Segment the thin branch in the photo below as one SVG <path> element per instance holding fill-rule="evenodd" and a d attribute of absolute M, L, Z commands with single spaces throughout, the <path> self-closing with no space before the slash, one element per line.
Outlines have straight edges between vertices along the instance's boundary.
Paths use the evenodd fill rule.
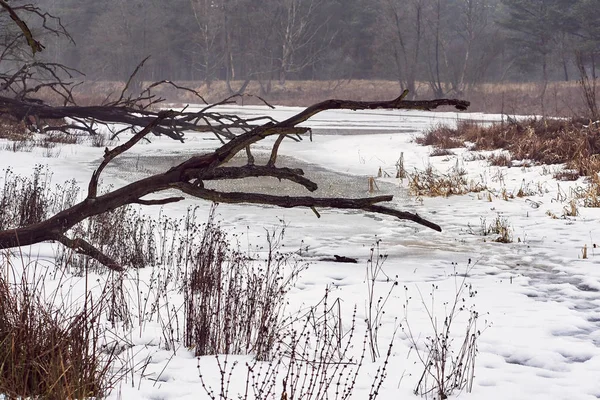
<path fill-rule="evenodd" d="M 0 6 L 7 10 L 11 18 L 17 25 L 21 30 L 26 39 L 26 40 L 34 55 L 38 52 L 41 52 L 45 47 L 38 41 L 34 38 L 31 31 L 25 22 L 21 19 L 10 5 L 8 5 L 6 1 L 0 0 Z"/>
<path fill-rule="evenodd" d="M 250 145 L 249 145 L 245 147 L 247 159 L 247 165 L 249 166 L 253 166 L 255 163 L 255 158 L 252 153 L 251 150 Z"/>
<path fill-rule="evenodd" d="M 424 219 L 417 214 L 398 211 L 390 208 L 374 205 L 377 203 L 391 201 L 394 196 L 388 195 L 366 198 L 351 199 L 345 198 L 318 198 L 307 196 L 292 197 L 240 192 L 221 192 L 213 190 L 201 188 L 187 183 L 181 183 L 176 185 L 177 188 L 189 195 L 219 203 L 243 203 L 272 205 L 285 208 L 306 207 L 311 208 L 316 208 L 359 209 L 393 216 L 399 219 L 412 221 L 437 231 L 441 231 L 441 227 L 434 223 Z"/>
<path fill-rule="evenodd" d="M 279 135 L 279 136 L 276 140 L 273 146 L 270 157 L 266 165 L 270 167 L 274 166 L 276 161 L 277 157 L 278 150 L 283 140 L 285 139 L 286 135 Z"/>
<path fill-rule="evenodd" d="M 119 98 L 116 101 L 109 104 L 111 106 L 115 106 L 121 104 L 124 98 L 126 91 L 128 90 L 131 83 L 139 71 L 150 57 L 151 56 L 148 56 L 142 60 L 136 67 L 132 74 L 129 77 L 123 89 L 120 94 Z M 124 102 L 128 104 L 128 101 Z"/>
<path fill-rule="evenodd" d="M 164 84 L 170 85 L 174 87 L 179 90 L 186 91 L 191 93 L 198 98 L 207 105 L 208 103 L 204 98 L 198 91 L 182 86 L 178 85 L 173 82 L 169 80 L 161 80 L 163 81 L 154 82 L 141 92 L 141 96 L 145 93 L 151 94 L 150 93 L 151 89 Z"/>
<path fill-rule="evenodd" d="M 117 262 L 110 257 L 106 255 L 88 242 L 81 238 L 70 239 L 65 234 L 56 234 L 54 238 L 56 240 L 65 246 L 81 254 L 86 255 L 96 260 L 110 269 L 119 272 L 124 271 L 124 268 Z"/>
<path fill-rule="evenodd" d="M 92 175 L 88 188 L 88 199 L 94 199 L 97 195 L 98 183 L 100 175 L 103 170 L 114 158 L 128 150 L 146 136 L 156 126 L 164 119 L 172 117 L 176 114 L 171 111 L 164 111 L 159 114 L 159 116 L 138 133 L 137 133 L 122 145 L 118 146 L 111 150 L 106 149 L 102 162 Z"/>
<path fill-rule="evenodd" d="M 415 213 L 411 213 L 397 210 L 383 206 L 377 205 L 373 205 L 362 209 L 364 210 L 372 212 L 396 217 L 400 219 L 409 220 L 437 231 L 441 233 L 442 229 L 439 225 L 425 219 Z"/>
<path fill-rule="evenodd" d="M 471 103 L 467 101 L 454 99 L 439 99 L 427 101 L 409 101 L 403 100 L 405 92 L 395 99 L 390 101 L 359 101 L 337 100 L 327 100 L 309 107 L 297 114 L 281 122 L 274 124 L 266 124 L 238 136 L 225 145 L 220 148 L 217 152 L 224 156 L 227 161 L 245 147 L 263 139 L 268 136 L 279 134 L 296 134 L 300 130 L 305 134 L 310 128 L 298 128 L 297 125 L 306 121 L 317 114 L 327 110 L 337 110 L 344 109 L 349 110 L 382 109 L 410 109 L 429 110 L 437 108 L 441 106 L 453 106 L 460 110 L 466 109 Z"/>
<path fill-rule="evenodd" d="M 147 200 L 139 199 L 131 202 L 134 204 L 149 205 L 163 205 L 178 202 L 186 199 L 183 197 L 171 197 L 169 198 L 159 199 Z"/>
<path fill-rule="evenodd" d="M 282 180 L 282 179 L 294 182 L 303 186 L 309 191 L 314 192 L 319 187 L 316 183 L 302 176 L 304 173 L 302 169 L 278 168 L 266 166 L 247 165 L 242 167 L 222 167 L 211 169 L 205 169 L 197 170 L 197 178 L 203 180 L 239 179 L 250 177 L 273 177 Z"/>

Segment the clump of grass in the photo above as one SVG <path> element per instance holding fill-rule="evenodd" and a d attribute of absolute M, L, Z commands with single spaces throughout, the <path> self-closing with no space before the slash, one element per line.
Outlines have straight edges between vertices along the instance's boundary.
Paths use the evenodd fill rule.
<path fill-rule="evenodd" d="M 568 217 L 575 217 L 579 215 L 578 205 L 576 199 L 571 199 L 567 205 L 563 207 L 563 216 Z"/>
<path fill-rule="evenodd" d="M 76 144 L 80 142 L 80 136 L 71 134 L 61 133 L 51 133 L 46 135 L 38 142 L 41 147 L 47 146 L 51 143 L 58 144 Z"/>
<path fill-rule="evenodd" d="M 494 153 L 488 156 L 487 159 L 489 163 L 491 166 L 512 167 L 512 161 L 510 155 L 503 152 L 499 153 Z"/>
<path fill-rule="evenodd" d="M 600 207 L 600 174 L 593 174 L 589 179 L 587 186 L 576 192 L 575 195 L 576 198 L 582 201 L 584 207 L 596 208 Z"/>
<path fill-rule="evenodd" d="M 107 146 L 109 141 L 108 140 L 106 135 L 102 133 L 97 133 L 93 135 L 91 135 L 91 145 L 94 147 L 105 147 Z"/>
<path fill-rule="evenodd" d="M 497 216 L 491 224 L 485 227 L 485 218 L 482 223 L 484 226 L 484 236 L 490 235 L 494 235 L 498 236 L 493 241 L 500 243 L 513 243 L 512 230 L 507 219 L 500 216 Z"/>
<path fill-rule="evenodd" d="M 424 196 L 437 197 L 441 196 L 446 197 L 453 195 L 460 195 L 468 193 L 476 193 L 485 190 L 485 185 L 473 181 L 468 179 L 465 171 L 460 168 L 452 168 L 447 174 L 441 174 L 434 170 L 432 166 L 428 166 L 425 170 L 421 171 L 416 170 L 409 175 L 409 191 L 412 195 L 419 196 Z"/>
<path fill-rule="evenodd" d="M 26 127 L 24 123 L 6 115 L 2 115 L 0 118 L 0 139 L 7 139 L 13 141 L 25 141 L 31 138 L 32 135 Z"/>
<path fill-rule="evenodd" d="M 185 345 L 194 349 L 196 355 L 219 354 L 247 354 L 252 353 L 260 360 L 270 359 L 279 333 L 286 295 L 300 272 L 307 265 L 296 262 L 293 253 L 284 253 L 279 250 L 285 229 L 273 234 L 267 233 L 268 246 L 264 262 L 251 259 L 249 255 L 233 248 L 227 236 L 215 221 L 213 207 L 209 220 L 202 233 L 202 240 L 197 246 L 193 246 L 191 255 L 195 262 L 190 265 L 184 285 L 186 333 L 185 338 Z"/>
<path fill-rule="evenodd" d="M 600 156 L 599 151 L 600 149 L 596 148 L 597 149 L 582 149 L 582 155 L 571 160 L 566 163 L 566 171 L 572 171 L 576 172 L 580 176 L 592 176 L 599 172 L 600 172 Z M 596 134 L 597 136 L 600 135 L 600 129 Z M 589 156 L 585 156 L 586 154 L 590 154 Z M 594 152 L 593 155 L 589 153 Z"/>
<path fill-rule="evenodd" d="M 556 171 L 553 175 L 554 179 L 556 179 L 560 181 L 576 181 L 580 176 L 579 171 L 572 170 L 566 169 L 561 169 L 563 170 Z"/>
<path fill-rule="evenodd" d="M 58 308 L 39 297 L 41 277 L 35 278 L 31 283 L 24 275 L 16 282 L 9 282 L 9 278 L 16 275 L 9 265 L 3 265 L 0 274 L 0 392 L 10 398 L 39 398 L 55 400 L 69 399 L 100 398 L 106 395 L 116 380 L 111 367 L 116 358 L 113 351 L 104 352 L 101 339 L 102 326 L 101 317 L 105 303 L 100 299 L 98 303 L 86 298 L 85 304 L 77 309 Z"/>
<path fill-rule="evenodd" d="M 402 152 L 400 156 L 395 165 L 396 167 L 396 178 L 401 179 L 407 178 L 407 174 L 404 163 L 404 153 Z"/>
<path fill-rule="evenodd" d="M 173 271 L 179 271 L 182 267 L 186 245 L 188 245 L 189 240 L 178 241 L 191 232 L 183 230 L 181 235 L 177 234 L 182 224 L 181 220 L 171 219 L 161 215 L 156 219 L 143 215 L 140 209 L 130 206 L 124 206 L 112 211 L 93 216 L 72 228 L 71 232 L 73 236 L 83 238 L 124 267 L 139 268 L 161 266 L 173 267 Z M 69 248 L 59 247 L 55 255 L 57 265 L 68 267 L 73 274 L 81 276 L 87 271 L 92 271 L 100 273 L 105 272 L 105 267 L 95 260 L 83 255 L 74 253 Z M 120 229 L 113 229 L 116 225 Z"/>
<path fill-rule="evenodd" d="M 12 141 L 6 142 L 3 148 L 4 150 L 14 152 L 32 152 L 35 146 L 35 142 L 30 140 L 16 140 Z"/>
<path fill-rule="evenodd" d="M 446 126 L 439 126 L 435 128 L 427 130 L 423 135 L 416 138 L 415 141 L 419 144 L 425 146 L 433 146 L 438 149 L 447 149 L 463 147 L 465 143 L 455 134 L 454 130 Z M 459 125 L 463 123 L 460 121 Z"/>
<path fill-rule="evenodd" d="M 4 183 L 0 193 L 0 230 L 25 226 L 40 222 L 50 216 L 74 204 L 78 197 L 79 189 L 74 180 L 68 181 L 63 184 L 52 187 L 51 182 L 52 175 L 47 166 L 35 165 L 32 177 L 25 177 L 15 174 L 9 167 L 5 172 Z"/>
<path fill-rule="evenodd" d="M 533 196 L 537 195 L 542 196 L 547 193 L 548 193 L 548 189 L 543 185 L 539 182 L 535 184 L 530 181 L 526 181 L 523 179 L 519 188 L 514 196 L 521 198 L 526 197 Z"/>
<path fill-rule="evenodd" d="M 431 152 L 430 155 L 431 157 L 448 156 L 455 155 L 455 153 L 448 149 L 438 147 L 434 147 Z"/>

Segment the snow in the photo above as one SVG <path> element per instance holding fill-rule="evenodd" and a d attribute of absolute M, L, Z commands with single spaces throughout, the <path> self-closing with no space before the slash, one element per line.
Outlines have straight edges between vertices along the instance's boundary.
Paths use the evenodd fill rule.
<path fill-rule="evenodd" d="M 440 327 L 461 285 L 468 284 L 476 294 L 464 300 L 465 309 L 453 323 L 451 334 L 457 346 L 462 342 L 470 309 L 478 311 L 478 349 L 472 393 L 463 391 L 452 396 L 464 399 L 600 399 L 600 255 L 594 244 L 600 243 L 600 210 L 579 207 L 580 216 L 552 219 L 547 211 L 561 217 L 567 201 L 558 201 L 559 195 L 584 184 L 583 180 L 567 183 L 554 181 L 546 166 L 490 167 L 485 160 L 474 160 L 466 149 L 456 149 L 452 156 L 430 157 L 431 149 L 414 144 L 414 138 L 424 130 L 441 123 L 453 124 L 461 118 L 489 122 L 501 119 L 498 115 L 443 113 L 408 111 L 339 111 L 321 113 L 305 125 L 315 128 L 313 141 L 283 142 L 280 152 L 308 166 L 318 166 L 348 178 L 354 194 L 367 193 L 367 178 L 376 175 L 379 168 L 393 176 L 401 153 L 408 172 L 431 165 L 442 173 L 458 165 L 468 172 L 468 178 L 486 184 L 491 195 L 474 193 L 446 198 L 413 197 L 408 194 L 407 182 L 392 178 L 377 178 L 381 192 L 394 194 L 393 206 L 422 216 L 443 226 L 443 233 L 388 217 L 336 210 L 320 210 L 321 220 L 310 210 L 238 205 L 219 205 L 217 216 L 227 230 L 238 233 L 244 246 L 264 245 L 264 230 L 286 224 L 285 248 L 309 247 L 303 256 L 310 264 L 289 294 L 289 313 L 317 304 L 329 287 L 331 299 L 340 297 L 344 327 L 349 327 L 355 305 L 357 310 L 354 356 L 360 354 L 365 327 L 365 304 L 367 297 L 365 271 L 370 249 L 379 238 L 382 253 L 389 255 L 382 270 L 399 283 L 386 303 L 379 335 L 380 351 L 384 356 L 390 341 L 393 345 L 379 399 L 411 398 L 424 367 L 412 342 L 423 352 L 426 337 L 433 335 L 433 323 Z M 112 392 L 109 398 L 136 399 L 208 399 L 198 374 L 218 394 L 221 383 L 217 359 L 213 356 L 197 358 L 179 342 L 176 349 L 167 349 L 157 320 L 132 328 L 124 337 L 131 345 L 122 355 L 136 365 L 135 373 Z M 120 186 L 147 172 L 161 169 L 177 156 L 202 153 L 218 146 L 218 142 L 203 134 L 189 133 L 185 145 L 166 138 L 153 137 L 151 143 L 140 143 L 104 172 L 102 184 Z M 2 139 L 0 167 L 28 177 L 36 163 L 48 165 L 54 184 L 75 178 L 83 189 L 105 150 L 88 144 L 64 145 L 52 158 L 42 149 L 36 148 L 30 153 L 15 153 L 5 150 Z M 367 351 L 352 398 L 367 399 L 375 376 L 385 357 L 372 364 Z M 237 362 L 231 380 L 228 397 L 235 398 L 246 389 L 246 364 L 254 362 L 251 356 L 228 356 L 227 368 Z M 482 220 L 490 224 L 499 216 L 507 220 L 514 239 L 513 243 L 500 244 L 481 234 Z M 162 208 L 143 208 L 148 215 L 183 216 L 190 205 L 199 205 L 199 221 L 205 220 L 211 204 L 188 200 Z M 282 120 L 301 109 L 223 106 L 218 110 L 248 116 L 267 114 Z M 45 285 L 48 293 L 67 279 L 75 300 L 84 293 L 85 278 L 49 278 Z M 57 245 L 45 244 L 23 250 L 33 258 L 50 259 Z M 336 254 L 359 258 L 359 264 L 342 264 L 318 260 Z M 523 187 L 531 189 L 532 196 L 503 200 L 501 190 L 514 193 Z M 387 295 L 392 282 L 377 281 L 377 295 Z M 168 296 L 173 305 L 181 301 L 181 295 L 173 289 Z M 272 140 L 257 144 L 257 151 L 267 151 Z M 146 269 L 139 272 L 143 282 L 152 272 Z M 588 250 L 588 259 L 581 258 L 584 245 Z M 321 187 L 335 184 L 335 175 Z"/>

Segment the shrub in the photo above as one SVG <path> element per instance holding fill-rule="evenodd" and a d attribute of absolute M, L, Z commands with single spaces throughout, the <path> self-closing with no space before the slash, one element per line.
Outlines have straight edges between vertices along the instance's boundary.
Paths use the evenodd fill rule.
<path fill-rule="evenodd" d="M 297 314 L 279 337 L 272 360 L 268 362 L 262 362 L 255 360 L 246 363 L 246 376 L 245 393 L 237 393 L 236 399 L 263 399 L 270 398 L 293 399 L 345 399 L 352 398 L 365 357 L 368 332 L 362 339 L 362 348 L 356 341 L 356 306 L 349 327 L 345 328 L 340 311 L 340 300 L 330 301 L 330 289 L 327 289 L 324 297 L 307 311 Z M 215 356 L 221 379 L 220 388 L 216 391 L 206 383 L 199 362 L 199 373 L 204 390 L 212 400 L 235 398 L 229 394 L 231 376 L 238 363 L 234 362 L 228 367 L 227 357 Z M 368 399 L 373 400 L 377 398 L 383 382 L 387 375 L 387 368 L 395 335 L 395 331 L 385 356 L 372 377 Z"/>
<path fill-rule="evenodd" d="M 282 314 L 285 304 L 285 296 L 300 272 L 306 266 L 295 261 L 294 253 L 284 253 L 279 250 L 280 242 L 283 237 L 284 229 L 276 233 L 267 233 L 268 248 L 264 261 L 258 261 L 232 247 L 228 237 L 214 221 L 214 207 L 202 234 L 201 242 L 190 249 L 190 258 L 194 260 L 189 265 L 184 283 L 185 311 L 185 345 L 195 349 L 196 355 L 219 354 L 247 354 L 252 353 L 260 360 L 270 359 L 281 325 Z"/>
<path fill-rule="evenodd" d="M 469 267 L 461 280 L 457 279 L 459 275 L 455 272 L 456 295 L 449 303 L 449 309 L 445 307 L 445 314 L 440 319 L 435 312 L 435 295 L 437 288 L 437 284 L 432 284 L 430 293 L 432 306 L 428 306 L 420 291 L 421 302 L 427 313 L 432 332 L 426 336 L 423 342 L 414 336 L 408 320 L 407 304 L 405 306 L 405 313 L 404 330 L 411 344 L 424 368 L 413 393 L 425 396 L 431 396 L 438 400 L 446 399 L 455 392 L 464 390 L 471 392 L 475 374 L 475 361 L 478 351 L 477 342 L 481 334 L 489 325 L 487 320 L 483 329 L 478 328 L 477 322 L 480 316 L 473 306 L 468 304 L 468 299 L 475 297 L 477 291 L 465 280 L 469 272 L 473 267 L 469 262 Z M 464 313 L 468 314 L 464 335 L 450 335 L 457 329 L 456 320 Z M 405 285 L 405 289 L 408 294 L 408 289 Z M 407 293 L 407 303 L 409 298 Z"/>
<path fill-rule="evenodd" d="M 79 188 L 74 180 L 68 181 L 61 185 L 51 186 L 51 173 L 47 167 L 37 164 L 31 177 L 29 178 L 14 174 L 10 168 L 5 171 L 4 182 L 0 196 L 0 230 L 25 226 L 39 222 L 60 211 L 74 204 L 79 194 Z"/>
<path fill-rule="evenodd" d="M 495 153 L 490 155 L 486 158 L 491 166 L 495 166 L 512 167 L 512 161 L 509 154 L 503 153 Z"/>

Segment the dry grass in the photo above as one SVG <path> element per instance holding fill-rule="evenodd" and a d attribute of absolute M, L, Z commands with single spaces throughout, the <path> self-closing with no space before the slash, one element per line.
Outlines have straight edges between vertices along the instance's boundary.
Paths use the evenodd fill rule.
<path fill-rule="evenodd" d="M 471 101 L 470 111 L 520 115 L 527 114 L 561 116 L 585 115 L 587 110 L 579 84 L 575 82 L 554 82 L 549 84 L 543 106 L 540 96 L 542 89 L 539 83 L 508 83 L 482 84 L 470 87 L 461 95 L 455 96 Z M 244 93 L 260 96 L 273 104 L 293 106 L 307 106 L 329 98 L 342 98 L 360 100 L 387 100 L 397 97 L 401 91 L 400 86 L 396 81 L 376 80 L 331 80 L 327 81 L 288 81 L 283 85 L 273 80 L 269 94 L 261 91 L 260 84 L 255 81 L 250 82 Z M 83 105 L 100 104 L 110 95 L 117 98 L 124 85 L 123 82 L 108 81 L 87 82 L 75 89 L 75 94 L 79 104 Z M 231 95 L 224 81 L 213 81 L 209 87 L 202 81 L 181 81 L 176 84 L 184 85 L 197 91 L 209 102 L 219 101 Z M 199 99 L 189 92 L 179 91 L 169 86 L 165 86 L 154 92 L 173 103 L 198 103 Z M 434 97 L 426 82 L 418 82 L 417 87 L 416 99 L 429 99 Z M 258 104 L 262 101 L 255 97 L 246 97 L 239 101 L 245 104 Z M 243 85 L 244 81 L 234 81 L 230 84 L 233 90 L 237 90 Z M 53 96 L 47 93 L 48 100 L 52 102 Z"/>
<path fill-rule="evenodd" d="M 476 193 L 485 190 L 485 186 L 467 178 L 465 171 L 457 167 L 453 168 L 446 174 L 442 174 L 434 170 L 432 166 L 428 166 L 425 170 L 421 171 L 416 170 L 408 176 L 409 180 L 408 187 L 411 194 L 416 196 L 443 197 L 447 197 L 453 195 L 460 195 L 468 193 Z"/>
<path fill-rule="evenodd" d="M 415 139 L 416 143 L 425 146 L 434 146 L 435 149 L 448 149 L 464 147 L 464 142 L 455 134 L 454 130 L 446 126 L 439 126 L 437 127 L 426 131 L 424 135 L 420 136 Z"/>
<path fill-rule="evenodd" d="M 494 153 L 487 157 L 487 159 L 490 165 L 493 166 L 512 167 L 512 161 L 510 155 L 506 153 L 502 152 L 500 153 Z"/>
<path fill-rule="evenodd" d="M 561 119 L 532 119 L 524 121 L 511 120 L 507 122 L 495 124 L 490 126 L 482 126 L 474 122 L 462 122 L 458 124 L 456 129 L 446 127 L 438 128 L 427 132 L 416 142 L 436 146 L 443 147 L 456 142 L 472 142 L 472 150 L 494 150 L 503 149 L 509 152 L 490 156 L 489 160 L 492 165 L 511 166 L 513 160 L 528 160 L 542 164 L 557 164 L 564 163 L 567 169 L 576 172 L 581 176 L 589 176 L 600 170 L 600 128 L 593 126 L 587 126 L 578 121 Z"/>
<path fill-rule="evenodd" d="M 435 147 L 432 151 L 431 150 L 430 157 L 450 156 L 455 155 L 455 153 L 448 149 L 440 148 Z"/>
<path fill-rule="evenodd" d="M 68 181 L 61 185 L 51 186 L 51 180 L 52 174 L 46 166 L 36 165 L 30 178 L 14 174 L 10 168 L 5 171 L 3 184 L 0 190 L 0 230 L 21 227 L 40 222 L 48 217 L 73 205 L 78 197 L 79 189 L 74 180 Z"/>
<path fill-rule="evenodd" d="M 53 133 L 47 135 L 42 138 L 40 142 L 41 142 L 40 146 L 44 148 L 44 144 L 52 143 L 53 144 L 76 144 L 80 142 L 80 136 L 76 135 L 72 135 L 63 133 Z"/>
<path fill-rule="evenodd" d="M 13 141 L 24 141 L 31 138 L 31 134 L 26 128 L 25 124 L 10 117 L 3 115 L 0 118 L 0 139 L 7 139 Z"/>
<path fill-rule="evenodd" d="M 201 241 L 197 247 L 193 247 L 191 257 L 194 261 L 187 272 L 183 290 L 185 302 L 185 345 L 189 348 L 193 348 L 197 356 L 212 354 L 253 354 L 259 360 L 270 360 L 279 337 L 287 294 L 298 275 L 307 266 L 296 261 L 294 253 L 285 253 L 280 251 L 283 230 L 273 233 L 267 232 L 267 246 L 266 263 L 256 262 L 248 254 L 235 249 L 229 238 L 214 219 L 215 208 L 213 207 L 209 220 L 203 230 Z"/>
<path fill-rule="evenodd" d="M 542 84 L 533 82 L 523 83 L 490 83 L 477 85 L 468 89 L 464 97 L 473 103 L 469 110 L 512 115 L 536 115 L 568 117 L 586 115 L 587 109 L 580 84 L 575 81 L 568 82 L 549 82 L 542 105 Z"/>
<path fill-rule="evenodd" d="M 512 235 L 512 231 L 510 227 L 507 219 L 502 217 L 498 216 L 488 228 L 488 234 L 492 234 L 497 235 L 496 239 L 493 241 L 500 243 L 512 243 L 513 240 Z"/>
<path fill-rule="evenodd" d="M 55 400 L 93 398 L 100 398 L 107 394 L 116 379 L 110 366 L 115 360 L 115 355 L 112 351 L 104 352 L 99 333 L 102 329 L 100 316 L 104 311 L 103 301 L 93 302 L 89 299 L 79 309 L 58 308 L 40 297 L 43 275 L 35 277 L 31 283 L 24 274 L 15 282 L 15 273 L 10 264 L 5 262 L 0 271 L 0 392 L 9 398 L 35 398 Z"/>
<path fill-rule="evenodd" d="M 584 207 L 591 207 L 596 208 L 600 207 L 600 175 L 597 173 L 590 177 L 587 186 L 580 188 L 576 189 L 574 193 L 574 199 L 580 200 Z"/>

